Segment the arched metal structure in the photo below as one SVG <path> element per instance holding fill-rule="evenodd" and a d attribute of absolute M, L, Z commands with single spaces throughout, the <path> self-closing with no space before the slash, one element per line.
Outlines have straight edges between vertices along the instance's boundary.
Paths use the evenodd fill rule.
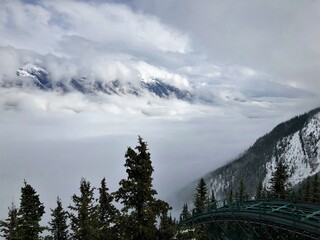
<path fill-rule="evenodd" d="M 196 214 L 195 210 L 192 211 L 192 216 L 188 218 L 181 217 L 180 226 L 185 225 L 194 226 L 194 225 L 210 223 L 212 226 L 217 225 L 221 230 L 226 223 L 237 223 L 241 229 L 244 225 L 251 226 L 249 227 L 245 227 L 247 231 L 251 227 L 254 236 L 259 237 L 259 233 L 254 231 L 259 227 L 279 230 L 283 231 L 284 230 L 294 236 L 300 236 L 301 238 L 314 239 L 320 239 L 320 205 L 311 203 L 293 201 L 283 200 L 261 200 L 257 201 L 253 200 L 251 201 L 235 201 L 229 204 L 224 202 L 223 206 L 217 208 L 216 204 L 208 204 L 205 211 L 201 214 Z M 270 238 L 264 236 L 265 239 L 273 239 L 270 235 Z M 264 234 L 269 231 L 263 230 Z"/>

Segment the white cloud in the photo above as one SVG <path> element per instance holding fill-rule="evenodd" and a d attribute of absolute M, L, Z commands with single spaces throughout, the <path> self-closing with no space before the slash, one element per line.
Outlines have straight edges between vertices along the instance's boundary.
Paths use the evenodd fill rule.
<path fill-rule="evenodd" d="M 137 48 L 143 47 L 146 48 L 158 49 L 165 52 L 174 52 L 185 53 L 191 50 L 189 40 L 187 36 L 172 28 L 163 24 L 157 18 L 148 15 L 134 12 L 131 9 L 124 5 L 105 3 L 89 4 L 84 2 L 64 1 L 45 1 L 44 5 L 63 18 L 67 25 L 72 29 L 68 35 L 72 34 L 103 43 L 125 43 Z M 59 20 L 56 20 L 57 25 L 60 25 Z"/>
<path fill-rule="evenodd" d="M 16 77 L 16 73 L 17 69 L 21 66 L 21 62 L 19 54 L 12 48 L 1 48 L 0 46 L 0 60 L 1 58 L 0 65 L 0 81 L 4 79 L 9 79 L 7 80 L 15 79 Z"/>
<path fill-rule="evenodd" d="M 67 81 L 75 77 L 85 77 L 89 81 L 96 79 L 104 81 L 118 80 L 136 83 L 139 78 L 148 79 L 155 77 L 166 80 L 178 87 L 190 90 L 193 84 L 197 86 L 199 94 L 203 94 L 210 98 L 250 100 L 251 96 L 258 97 L 273 96 L 273 97 L 298 95 L 299 89 L 290 88 L 282 79 L 270 80 L 275 78 L 248 67 L 237 65 L 213 65 L 207 60 L 203 60 L 200 54 L 191 60 L 186 59 L 192 56 L 187 54 L 191 49 L 191 41 L 186 34 L 163 23 L 157 18 L 144 12 L 134 11 L 126 5 L 98 2 L 70 1 L 41 1 L 36 4 L 28 4 L 16 0 L 12 1 L 5 1 L 0 8 L 3 18 L 0 30 L 1 42 L 2 46 L 9 45 L 13 48 L 31 49 L 33 51 L 28 53 L 19 50 L 19 55 L 11 49 L 10 56 L 4 55 L 8 50 L 2 50 L 3 57 L 9 60 L 1 63 L 3 67 L 0 73 L 2 77 L 14 78 L 16 68 L 28 62 L 38 63 L 46 68 L 50 72 L 54 82 L 63 79 Z M 264 87 L 263 91 L 257 88 L 258 84 Z M 289 81 L 288 85 L 298 85 Z M 177 62 L 176 58 L 180 58 L 180 63 Z M 161 55 L 167 55 L 163 57 L 157 58 Z"/>
<path fill-rule="evenodd" d="M 320 48 L 320 29 L 317 25 L 320 21 L 320 1 L 312 1 L 287 0 L 279 1 L 275 0 L 265 1 L 248 0 L 242 1 L 231 0 L 221 1 L 217 0 L 187 1 L 172 0 L 154 1 L 137 0 L 132 3 L 136 8 L 155 15 L 169 23 L 187 32 L 212 62 L 223 65 L 238 64 L 265 72 L 276 78 L 284 85 L 291 84 L 308 91 L 318 94 L 320 86 L 319 76 Z M 176 12 L 171 9 L 178 9 Z"/>
<path fill-rule="evenodd" d="M 0 40 L 2 46 L 10 46 L 32 50 L 41 53 L 53 53 L 58 50 L 61 55 L 67 54 L 59 46 L 64 37 L 69 36 L 77 36 L 104 45 L 112 44 L 126 46 L 129 48 L 143 48 L 147 51 L 159 50 L 166 52 L 172 52 L 185 53 L 191 50 L 190 41 L 186 35 L 160 22 L 157 18 L 147 15 L 135 12 L 124 5 L 107 3 L 89 3 L 77 1 L 42 1 L 38 4 L 29 4 L 23 3 L 17 0 L 7 1 L 1 3 L 0 10 L 1 21 L 0 30 Z"/>
<path fill-rule="evenodd" d="M 55 42 L 59 39 L 61 32 L 56 27 L 50 26 L 49 21 L 51 17 L 51 13 L 46 9 L 39 5 L 29 4 L 25 4 L 17 0 L 9 1 L 5 0 L 0 7 L 0 13 L 3 17 L 0 23 L 0 38 L 1 46 L 9 46 L 31 50 L 35 50 L 40 53 L 48 53 L 53 50 Z"/>
<path fill-rule="evenodd" d="M 95 80 L 108 81 L 118 80 L 122 82 L 129 82 L 139 88 L 139 81 L 153 81 L 153 79 L 160 79 L 182 89 L 190 91 L 194 95 L 195 103 L 191 104 L 177 100 L 160 99 L 145 91 L 143 97 L 127 96 L 110 96 L 102 94 L 95 97 L 83 95 L 79 93 L 72 93 L 65 95 L 54 92 L 43 92 L 30 89 L 25 91 L 8 89 L 2 89 L 1 106 L 5 108 L 16 106 L 20 108 L 31 108 L 42 109 L 46 111 L 58 111 L 58 110 L 79 112 L 90 111 L 102 111 L 115 113 L 142 114 L 150 116 L 186 117 L 195 110 L 201 113 L 204 109 L 199 103 L 204 101 L 208 103 L 205 111 L 214 111 L 215 106 L 222 106 L 248 109 L 245 114 L 249 116 L 249 108 L 254 112 L 258 106 L 267 110 L 275 106 L 274 102 L 276 98 L 293 98 L 308 97 L 308 93 L 291 87 L 280 84 L 269 76 L 249 68 L 237 65 L 233 66 L 199 65 L 182 67 L 175 71 L 154 65 L 125 54 L 95 55 L 82 59 L 57 57 L 53 55 L 40 55 L 31 51 L 19 50 L 9 47 L 1 47 L 0 56 L 8 61 L 0 62 L 1 67 L 0 78 L 4 82 L 16 79 L 15 73 L 17 69 L 27 63 L 37 64 L 46 69 L 54 81 L 64 81 L 68 84 L 72 79 L 86 78 L 87 84 L 91 84 Z M 23 82 L 27 83 L 28 78 L 22 78 Z"/>

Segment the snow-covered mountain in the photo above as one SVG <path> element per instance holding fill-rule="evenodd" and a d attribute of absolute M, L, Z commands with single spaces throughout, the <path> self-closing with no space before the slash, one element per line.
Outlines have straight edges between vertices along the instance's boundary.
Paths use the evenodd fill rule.
<path fill-rule="evenodd" d="M 259 181 L 262 180 L 265 186 L 268 187 L 271 174 L 274 170 L 276 165 L 276 161 L 281 160 L 285 162 L 289 168 L 289 183 L 294 186 L 300 183 L 309 176 L 312 176 L 320 171 L 320 107 L 307 113 L 280 124 L 274 128 L 271 132 L 260 138 L 243 154 L 238 158 L 226 165 L 209 173 L 203 177 L 206 181 L 209 189 L 214 191 L 218 199 L 222 199 L 226 197 L 227 193 L 232 189 L 236 191 L 241 179 L 246 183 L 248 193 L 254 195 Z M 180 191 L 178 194 L 181 198 L 181 202 L 192 202 L 195 187 L 199 180 L 197 180 Z"/>
<path fill-rule="evenodd" d="M 178 87 L 171 83 L 165 79 L 161 79 L 155 76 L 148 76 L 148 78 L 141 78 L 138 83 L 132 83 L 128 81 L 120 81 L 116 79 L 109 81 L 98 80 L 86 77 L 71 78 L 70 80 L 62 79 L 53 81 L 52 74 L 43 67 L 29 63 L 18 69 L 16 73 L 17 77 L 15 81 L 10 80 L 3 83 L 1 87 L 23 87 L 21 86 L 34 87 L 46 91 L 57 91 L 65 93 L 76 91 L 86 94 L 106 94 L 110 95 L 114 94 L 118 95 L 129 94 L 140 96 L 147 93 L 162 98 L 171 98 L 171 97 L 187 101 L 192 100 L 192 95 L 190 91 Z"/>

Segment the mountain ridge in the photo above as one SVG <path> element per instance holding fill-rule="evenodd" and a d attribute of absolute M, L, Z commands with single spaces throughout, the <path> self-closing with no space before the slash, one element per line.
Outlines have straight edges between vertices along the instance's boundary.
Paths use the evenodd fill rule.
<path fill-rule="evenodd" d="M 56 91 L 64 93 L 75 91 L 85 94 L 91 94 L 95 95 L 99 94 L 116 95 L 123 95 L 128 94 L 138 96 L 140 96 L 147 93 L 160 98 L 168 99 L 172 97 L 181 100 L 191 102 L 193 96 L 190 91 L 175 86 L 169 82 L 153 77 L 149 77 L 149 79 L 145 79 L 141 77 L 140 81 L 136 83 L 132 83 L 128 81 L 124 82 L 115 79 L 110 81 L 106 81 L 94 79 L 89 79 L 86 77 L 71 78 L 69 81 L 62 79 L 55 81 L 54 82 L 49 72 L 44 68 L 34 64 L 28 63 L 16 71 L 17 78 L 15 81 L 10 80 L 2 83 L 2 87 L 21 87 L 25 85 L 31 87 L 37 88 L 44 91 Z"/>
<path fill-rule="evenodd" d="M 250 195 L 254 195 L 259 181 L 263 181 L 264 186 L 268 188 L 271 175 L 275 168 L 276 162 L 279 158 L 289 166 L 289 181 L 293 187 L 300 183 L 306 178 L 320 172 L 320 107 L 301 115 L 295 117 L 279 124 L 268 133 L 256 140 L 256 142 L 237 158 L 223 166 L 212 171 L 202 176 L 205 180 L 210 193 L 213 189 L 217 199 L 224 199 L 230 190 L 236 191 L 241 179 L 247 184 L 247 191 Z M 192 202 L 195 187 L 199 181 L 196 180 L 178 192 L 181 202 Z"/>

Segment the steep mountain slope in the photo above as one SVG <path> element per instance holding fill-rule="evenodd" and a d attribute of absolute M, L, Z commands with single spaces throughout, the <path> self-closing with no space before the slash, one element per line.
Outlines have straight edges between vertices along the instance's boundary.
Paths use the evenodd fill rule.
<path fill-rule="evenodd" d="M 151 76 L 147 79 L 141 79 L 139 83 L 123 82 L 116 79 L 109 81 L 105 81 L 93 79 L 90 79 L 86 77 L 72 78 L 71 80 L 61 79 L 57 81 L 53 81 L 51 74 L 43 67 L 32 64 L 27 64 L 17 70 L 17 79 L 14 81 L 11 80 L 3 83 L 1 87 L 21 87 L 25 86 L 30 87 L 34 87 L 46 91 L 57 91 L 65 93 L 76 91 L 86 94 L 106 94 L 110 95 L 115 94 L 117 95 L 128 94 L 139 96 L 147 93 L 162 98 L 168 98 L 172 97 L 183 100 L 188 101 L 192 100 L 192 95 L 188 90 L 179 88 L 164 79 L 160 79 Z"/>
<path fill-rule="evenodd" d="M 209 173 L 203 177 L 206 181 L 209 189 L 214 190 L 217 198 L 220 199 L 224 198 L 230 190 L 236 191 L 238 187 L 240 180 L 244 180 L 247 185 L 247 190 L 249 194 L 254 194 L 259 180 L 262 180 L 265 186 L 268 187 L 271 174 L 275 170 L 276 161 L 281 160 L 285 162 L 289 167 L 289 181 L 293 186 L 299 183 L 309 176 L 311 176 L 320 171 L 320 107 L 307 113 L 280 124 L 274 128 L 271 132 L 260 138 L 241 156 L 228 164 L 220 168 Z M 193 194 L 197 181 L 196 181 L 178 193 L 182 197 L 181 201 L 189 202 L 193 199 Z"/>

